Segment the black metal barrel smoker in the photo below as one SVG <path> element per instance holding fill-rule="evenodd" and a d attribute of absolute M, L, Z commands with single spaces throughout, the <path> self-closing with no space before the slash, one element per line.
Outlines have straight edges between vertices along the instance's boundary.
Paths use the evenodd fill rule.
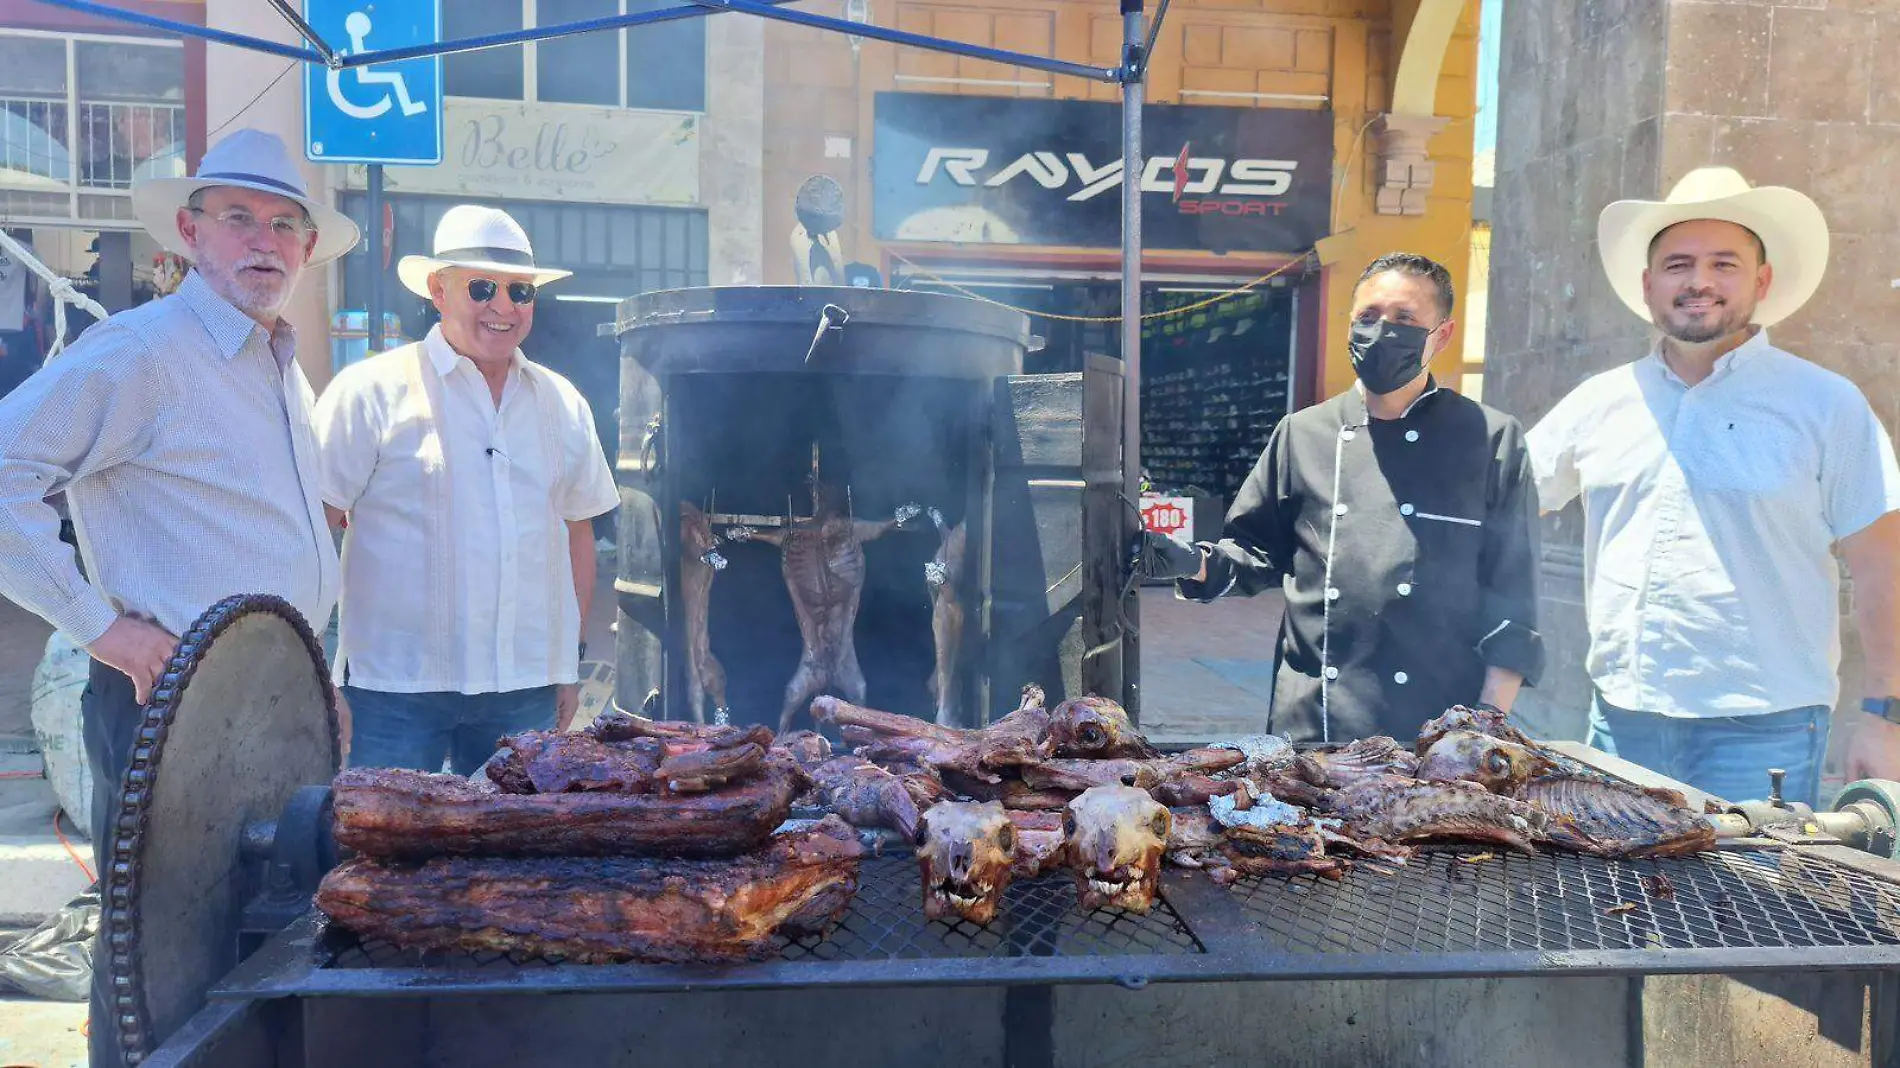
<path fill-rule="evenodd" d="M 242 599 L 221 606 L 188 635 L 141 735 L 108 877 L 108 960 L 134 1060 L 147 1065 L 330 1066 L 544 1064 L 1450 1064 L 1891 1064 L 1900 985 L 1900 863 L 1894 862 L 1895 791 L 1875 784 L 1829 814 L 1762 802 L 1712 817 L 1726 839 L 1721 851 L 1685 859 L 1625 861 L 1439 850 L 1397 870 L 1361 865 L 1342 880 L 1249 878 L 1225 890 L 1198 873 L 1170 871 L 1153 913 L 1080 912 L 1065 878 L 1018 882 L 991 927 L 924 920 L 914 864 L 898 844 L 867 861 L 852 909 L 829 938 L 783 941 L 774 960 L 738 966 L 574 965 L 557 960 L 410 952 L 326 929 L 309 904 L 316 880 L 337 861 L 326 812 L 335 741 L 309 734 L 327 718 L 320 653 L 282 608 Z M 1117 425 L 1112 369 L 1047 380 L 1014 375 L 1027 334 L 1022 321 L 960 298 L 865 292 L 740 290 L 651 295 L 623 304 L 620 328 L 630 382 L 622 476 L 634 522 L 623 535 L 622 663 L 650 673 L 622 693 L 678 716 L 677 635 L 667 509 L 684 500 L 762 522 L 810 470 L 814 434 L 821 474 L 837 465 L 861 511 L 878 513 L 920 495 L 987 526 L 988 562 L 965 591 L 990 611 L 961 678 L 981 709 L 1029 678 L 1059 689 L 1092 688 L 1089 652 L 1113 647 L 1112 592 L 1123 564 L 1091 550 L 1090 518 L 1114 513 L 1115 455 L 1094 453 L 1090 428 Z M 777 665 L 732 714 L 773 703 L 790 655 L 774 567 L 762 560 L 749 580 L 759 601 L 711 606 L 729 667 L 778 641 Z M 899 652 L 865 668 L 875 697 L 916 709 L 920 662 Z M 920 548 L 891 543 L 887 597 L 921 599 Z M 1654 782 L 1640 770 L 1575 746 L 1578 757 L 1633 780 Z M 906 398 L 908 368 L 945 383 Z M 916 626 L 892 606 L 882 628 Z M 717 478 L 686 470 L 692 456 Z"/>

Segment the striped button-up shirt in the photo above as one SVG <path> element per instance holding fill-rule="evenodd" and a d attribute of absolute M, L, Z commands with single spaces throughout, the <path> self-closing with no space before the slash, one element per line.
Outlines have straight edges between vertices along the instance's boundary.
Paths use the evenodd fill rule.
<path fill-rule="evenodd" d="M 320 399 L 315 418 L 322 454 L 324 500 L 350 515 L 343 553 L 344 585 L 338 647 L 338 682 L 384 692 L 502 692 L 576 681 L 581 627 L 566 524 L 613 511 L 620 499 L 586 400 L 569 381 L 516 352 L 499 404 L 475 363 L 453 351 L 437 325 L 422 342 L 371 357 L 340 372 Z"/>
<path fill-rule="evenodd" d="M 89 329 L 77 343 L 0 401 L 0 591 L 84 645 L 97 640 L 121 612 L 142 612 L 179 635 L 207 608 L 231 594 L 276 594 L 288 600 L 319 633 L 327 626 L 339 586 L 339 568 L 316 488 L 318 456 L 310 420 L 314 393 L 294 360 L 295 332 L 285 323 L 270 334 L 191 272 L 177 293 L 111 317 Z M 45 499 L 64 489 L 90 579 L 83 578 L 69 549 L 58 540 L 58 516 Z"/>

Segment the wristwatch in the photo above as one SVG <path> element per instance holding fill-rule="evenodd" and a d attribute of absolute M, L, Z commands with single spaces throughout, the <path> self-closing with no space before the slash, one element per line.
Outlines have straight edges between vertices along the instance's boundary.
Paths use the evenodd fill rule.
<path fill-rule="evenodd" d="M 1867 698 L 1862 701 L 1861 706 L 1863 711 L 1895 724 L 1900 724 L 1900 697 L 1889 696 L 1881 698 Z"/>

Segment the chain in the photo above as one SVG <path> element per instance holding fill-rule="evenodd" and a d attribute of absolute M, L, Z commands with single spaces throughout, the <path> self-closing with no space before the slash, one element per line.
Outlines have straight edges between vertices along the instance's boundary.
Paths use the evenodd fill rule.
<path fill-rule="evenodd" d="M 192 624 L 153 686 L 120 791 L 120 806 L 109 832 L 112 844 L 106 871 L 101 873 L 105 961 L 95 960 L 94 967 L 107 967 L 112 1011 L 108 1022 L 127 1065 L 139 1065 L 157 1046 L 161 1037 L 152 1033 L 151 1010 L 142 979 L 143 953 L 137 934 L 140 917 L 139 885 L 143 874 L 145 846 L 156 774 L 177 706 L 214 640 L 240 619 L 259 612 L 275 615 L 287 621 L 302 640 L 326 697 L 332 739 L 337 736 L 335 694 L 318 640 L 298 611 L 281 598 L 269 595 L 235 595 L 216 603 Z"/>
<path fill-rule="evenodd" d="M 891 257 L 936 284 L 969 298 L 1036 318 L 1065 322 L 1108 324 L 1122 322 L 1122 316 L 1075 316 L 1022 308 L 991 298 L 950 281 L 894 251 L 889 251 Z M 1143 314 L 1138 321 L 1147 322 L 1188 314 L 1245 294 L 1296 267 L 1303 266 L 1314 251 L 1309 249 L 1272 271 L 1208 298 L 1175 308 Z"/>

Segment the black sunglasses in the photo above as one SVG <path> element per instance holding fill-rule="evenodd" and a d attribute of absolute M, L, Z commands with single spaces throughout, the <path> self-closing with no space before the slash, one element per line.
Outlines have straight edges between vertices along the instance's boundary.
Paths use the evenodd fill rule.
<path fill-rule="evenodd" d="M 467 290 L 471 298 L 478 303 L 487 303 L 493 300 L 502 284 L 491 279 L 477 278 L 468 280 Z M 515 305 L 527 305 L 535 302 L 536 288 L 532 283 L 521 281 L 508 282 L 505 288 L 509 298 Z"/>

